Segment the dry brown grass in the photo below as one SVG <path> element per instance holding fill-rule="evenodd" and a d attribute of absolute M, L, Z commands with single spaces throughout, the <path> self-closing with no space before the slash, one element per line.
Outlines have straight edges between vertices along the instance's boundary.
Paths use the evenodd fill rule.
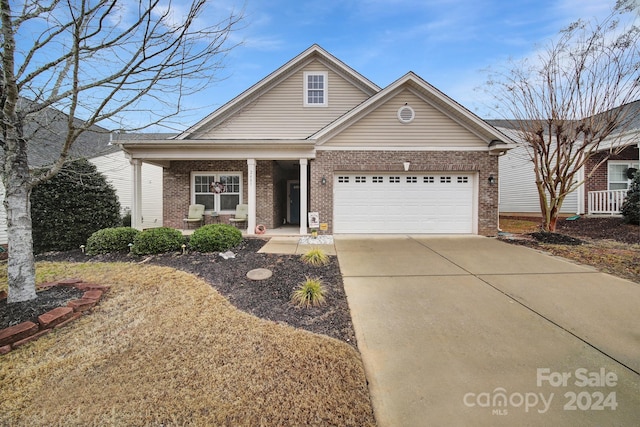
<path fill-rule="evenodd" d="M 350 346 L 333 339 L 262 320 L 237 310 L 207 284 L 191 275 L 164 267 L 123 264 L 44 264 L 38 264 L 38 281 L 75 277 L 112 287 L 109 293 L 92 314 L 0 358 L 0 425 L 22 426 L 161 425 L 279 426 L 296 425 L 375 425 L 360 355 Z"/>
<path fill-rule="evenodd" d="M 607 240 L 601 240 L 594 243 L 586 243 L 580 246 L 554 245 L 541 244 L 540 248 L 553 254 L 559 256 L 584 264 L 592 266 L 603 272 L 607 273 L 639 283 L 640 283 L 640 245 L 633 245 Z"/>
<path fill-rule="evenodd" d="M 535 232 L 540 230 L 540 218 L 535 218 L 527 219 L 523 218 L 501 217 L 499 223 L 501 231 L 517 234 L 523 234 Z"/>

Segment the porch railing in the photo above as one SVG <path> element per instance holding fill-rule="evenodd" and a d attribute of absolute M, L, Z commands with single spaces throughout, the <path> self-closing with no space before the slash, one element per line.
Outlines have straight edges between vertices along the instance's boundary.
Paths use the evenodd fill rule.
<path fill-rule="evenodd" d="M 619 215 L 624 200 L 627 194 L 627 190 L 605 190 L 601 191 L 588 191 L 588 214 L 598 214 Z"/>

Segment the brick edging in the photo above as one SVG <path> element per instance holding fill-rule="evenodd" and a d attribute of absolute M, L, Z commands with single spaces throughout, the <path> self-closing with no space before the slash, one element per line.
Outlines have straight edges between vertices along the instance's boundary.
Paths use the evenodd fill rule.
<path fill-rule="evenodd" d="M 59 281 L 44 283 L 38 287 L 48 289 L 57 286 L 74 287 L 84 292 L 83 296 L 79 299 L 73 300 L 68 302 L 67 306 L 58 307 L 43 314 L 38 317 L 38 323 L 28 321 L 0 330 L 0 355 L 3 355 L 18 347 L 33 341 L 47 334 L 52 330 L 65 326 L 74 320 L 80 317 L 87 311 L 96 306 L 104 294 L 109 290 L 109 286 L 87 283 L 79 279 L 64 279 Z M 0 298 L 6 298 L 4 291 Z"/>

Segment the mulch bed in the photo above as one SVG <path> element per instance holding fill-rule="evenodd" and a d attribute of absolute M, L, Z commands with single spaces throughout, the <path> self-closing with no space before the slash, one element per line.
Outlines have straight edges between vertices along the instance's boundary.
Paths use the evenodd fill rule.
<path fill-rule="evenodd" d="M 286 324 L 313 332 L 327 335 L 356 346 L 356 340 L 337 259 L 334 255 L 327 266 L 317 267 L 308 265 L 300 261 L 299 256 L 256 253 L 267 241 L 260 239 L 244 239 L 240 245 L 232 250 L 235 254 L 235 258 L 225 260 L 216 253 L 166 254 L 142 257 L 133 256 L 129 254 L 113 254 L 88 256 L 79 251 L 60 252 L 43 254 L 36 257 L 36 261 L 71 262 L 124 262 L 145 263 L 166 266 L 191 273 L 201 278 L 221 293 L 236 307 L 261 318 Z M 308 277 L 322 279 L 326 290 L 326 302 L 322 307 L 302 308 L 292 305 L 290 301 L 291 292 Z M 45 297 L 21 304 L 31 313 L 44 313 L 52 308 L 44 308 L 44 302 L 50 303 L 53 297 Z M 257 268 L 267 268 L 273 272 L 273 276 L 267 280 L 253 281 L 246 277 L 246 272 Z M 7 304 L 3 300 L 0 304 L 0 319 L 12 321 L 15 312 L 7 309 Z M 60 298 L 60 305 L 66 305 L 68 299 Z"/>
<path fill-rule="evenodd" d="M 640 244 L 640 226 L 632 224 L 625 223 L 623 218 L 615 217 L 585 217 L 570 221 L 562 219 L 558 221 L 556 231 L 552 233 L 548 232 L 539 232 L 529 233 L 523 236 L 525 238 L 518 241 L 507 239 L 511 242 L 534 246 L 538 243 L 565 245 L 579 245 L 588 241 L 607 239 L 623 243 L 634 244 Z M 532 218 L 520 218 L 527 220 L 532 220 Z"/>

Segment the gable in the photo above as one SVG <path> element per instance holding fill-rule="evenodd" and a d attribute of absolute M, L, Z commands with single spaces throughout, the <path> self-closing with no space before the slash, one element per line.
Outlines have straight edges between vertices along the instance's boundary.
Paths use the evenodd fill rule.
<path fill-rule="evenodd" d="M 190 135 L 189 139 L 304 139 L 326 126 L 368 98 L 368 94 L 316 57 L 305 65 L 292 72 L 274 86 L 256 96 L 235 112 L 224 119 L 216 120 Z M 304 72 L 326 72 L 328 79 L 328 107 L 304 107 Z"/>
<path fill-rule="evenodd" d="M 324 143 L 321 148 L 337 148 L 341 147 L 394 148 L 402 147 L 432 149 L 487 149 L 487 143 L 458 122 L 430 104 L 410 90 L 405 88 L 389 99 L 354 120 L 350 125 Z M 398 110 L 406 104 L 415 111 L 415 118 L 409 123 L 402 123 L 398 118 Z"/>

